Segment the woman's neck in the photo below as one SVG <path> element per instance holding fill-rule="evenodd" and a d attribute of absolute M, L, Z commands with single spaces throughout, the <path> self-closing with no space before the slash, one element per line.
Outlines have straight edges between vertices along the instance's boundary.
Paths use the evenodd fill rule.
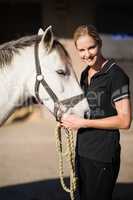
<path fill-rule="evenodd" d="M 98 61 L 95 66 L 91 67 L 94 71 L 100 71 L 103 67 L 107 61 L 107 59 L 106 59 L 102 56 L 100 56 L 98 60 Z"/>

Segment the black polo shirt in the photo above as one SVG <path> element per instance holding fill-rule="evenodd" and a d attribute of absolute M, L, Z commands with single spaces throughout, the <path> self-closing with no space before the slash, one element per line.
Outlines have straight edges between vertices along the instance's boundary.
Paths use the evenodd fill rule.
<path fill-rule="evenodd" d="M 114 105 L 114 102 L 118 101 L 124 98 L 129 98 L 129 79 L 122 69 L 117 65 L 113 59 L 109 59 L 103 67 L 100 72 L 97 72 L 91 79 L 90 84 L 88 84 L 88 74 L 89 66 L 82 72 L 80 84 L 86 95 L 90 108 L 90 114 L 86 113 L 85 118 L 98 119 L 113 116 L 118 114 Z M 119 137 L 120 139 L 119 129 L 110 129 L 112 130 L 106 129 L 86 128 L 82 128 L 78 130 L 77 139 L 77 146 L 78 154 L 81 156 L 100 161 L 105 162 L 112 162 L 113 158 L 115 160 L 117 155 L 120 150 Z"/>

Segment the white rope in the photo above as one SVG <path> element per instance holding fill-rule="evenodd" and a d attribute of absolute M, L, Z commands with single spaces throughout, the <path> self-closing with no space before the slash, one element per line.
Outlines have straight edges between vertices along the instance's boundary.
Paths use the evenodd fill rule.
<path fill-rule="evenodd" d="M 66 192 L 70 193 L 71 200 L 73 200 L 75 199 L 74 195 L 76 191 L 77 187 L 77 179 L 75 169 L 75 151 L 74 146 L 73 131 L 69 129 L 65 129 L 66 135 L 67 150 L 64 155 L 62 148 L 62 137 L 61 132 L 62 126 L 61 128 L 59 122 L 56 127 L 55 135 L 56 137 L 56 146 L 58 154 L 59 160 L 59 175 L 61 184 L 63 188 Z M 70 188 L 67 187 L 64 180 L 64 176 L 63 161 L 63 157 L 69 158 L 67 160 L 69 165 L 70 171 Z"/>

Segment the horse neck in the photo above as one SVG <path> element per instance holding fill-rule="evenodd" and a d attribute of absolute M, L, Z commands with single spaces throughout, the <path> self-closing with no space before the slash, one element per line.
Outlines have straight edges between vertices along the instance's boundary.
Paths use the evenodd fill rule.
<path fill-rule="evenodd" d="M 20 51 L 20 53 L 19 54 L 15 54 L 11 63 L 11 64 L 4 67 L 0 69 L 0 91 L 1 95 L 0 102 L 0 123 L 4 121 L 16 107 L 18 107 L 20 103 L 23 103 L 23 100 L 27 100 L 25 99 L 30 95 L 28 90 L 27 87 L 28 79 L 30 79 L 35 69 L 33 69 L 34 64 L 34 60 L 33 47 L 28 47 Z"/>
<path fill-rule="evenodd" d="M 35 71 L 34 67 L 34 60 L 33 47 L 27 47 L 27 48 L 20 50 L 19 54 L 15 54 L 12 61 L 10 65 L 8 65 L 1 69 L 0 76 L 0 82 L 2 82 L 2 86 L 3 84 L 6 88 L 10 88 L 5 92 L 12 92 L 9 90 L 15 88 L 16 91 L 17 87 L 20 91 L 20 89 L 24 90 L 26 85 L 26 83 L 28 79 Z"/>

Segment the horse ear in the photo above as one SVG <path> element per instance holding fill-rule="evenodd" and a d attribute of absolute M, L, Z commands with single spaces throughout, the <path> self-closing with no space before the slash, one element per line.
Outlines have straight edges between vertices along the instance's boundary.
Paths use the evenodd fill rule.
<path fill-rule="evenodd" d="M 43 35 L 44 33 L 43 29 L 41 27 L 38 32 L 38 35 Z"/>
<path fill-rule="evenodd" d="M 43 44 L 43 48 L 44 47 L 46 52 L 49 53 L 52 48 L 53 44 L 54 38 L 52 30 L 52 26 L 50 26 L 47 28 L 46 29 L 43 34 L 43 36 L 41 42 Z"/>

